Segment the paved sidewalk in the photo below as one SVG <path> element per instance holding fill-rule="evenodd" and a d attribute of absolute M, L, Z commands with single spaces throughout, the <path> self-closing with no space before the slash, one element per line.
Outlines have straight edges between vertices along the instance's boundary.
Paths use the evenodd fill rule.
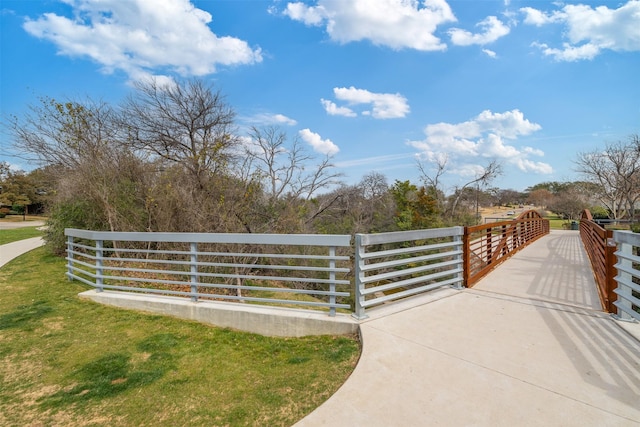
<path fill-rule="evenodd" d="M 45 226 L 45 221 L 39 220 L 29 220 L 27 221 L 20 221 L 14 222 L 4 221 L 0 221 L 0 230 L 7 229 L 11 229 L 29 227 L 41 227 Z"/>
<path fill-rule="evenodd" d="M 36 237 L 13 242 L 4 245 L 0 245 L 0 268 L 4 265 L 15 258 L 29 251 L 41 246 L 45 244 L 43 239 L 40 237 Z"/>
<path fill-rule="evenodd" d="M 601 311 L 587 259 L 576 232 L 554 232 L 518 253 L 486 277 L 472 289 L 459 291 L 445 290 L 421 298 L 431 298 L 427 303 L 419 298 L 406 303 L 385 307 L 362 325 L 363 351 L 360 362 L 347 382 L 325 403 L 296 425 L 300 427 L 315 426 L 640 426 L 640 342 L 620 327 L 617 321 Z"/>

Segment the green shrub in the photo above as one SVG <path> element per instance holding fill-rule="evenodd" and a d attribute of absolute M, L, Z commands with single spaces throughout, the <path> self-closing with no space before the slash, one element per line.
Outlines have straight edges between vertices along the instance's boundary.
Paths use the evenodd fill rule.
<path fill-rule="evenodd" d="M 77 200 L 60 203 L 54 206 L 48 218 L 45 239 L 48 245 L 55 254 L 62 255 L 66 252 L 66 239 L 64 235 L 65 228 L 74 228 L 94 230 L 108 230 L 108 225 L 104 219 L 104 215 L 97 211 L 94 205 L 88 201 L 84 200 Z"/>
<path fill-rule="evenodd" d="M 11 209 L 11 214 L 18 215 L 22 215 L 25 211 L 25 207 L 22 205 L 20 205 L 14 204 Z"/>

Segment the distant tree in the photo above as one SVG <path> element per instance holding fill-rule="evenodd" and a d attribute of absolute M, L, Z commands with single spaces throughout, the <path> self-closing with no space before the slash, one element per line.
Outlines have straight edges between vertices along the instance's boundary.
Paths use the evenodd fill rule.
<path fill-rule="evenodd" d="M 544 209 L 548 207 L 548 205 L 552 202 L 554 195 L 552 192 L 544 188 L 541 188 L 530 191 L 527 200 L 535 206 L 540 207 Z"/>
<path fill-rule="evenodd" d="M 30 107 L 30 111 L 21 119 L 13 118 L 10 129 L 16 145 L 26 152 L 28 156 L 43 165 L 42 172 L 55 189 L 50 196 L 53 204 L 49 217 L 48 239 L 58 252 L 64 249 L 63 231 L 65 227 L 91 227 L 95 229 L 119 230 L 138 229 L 145 221 L 137 215 L 144 199 L 142 182 L 145 176 L 143 164 L 122 142 L 125 134 L 116 121 L 116 112 L 107 104 L 90 100 L 59 102 L 50 98 L 43 98 L 40 104 Z"/>
<path fill-rule="evenodd" d="M 456 195 L 453 199 L 450 210 L 450 216 L 454 219 L 458 205 L 465 192 L 464 190 L 468 188 L 475 188 L 478 192 L 487 186 L 498 176 L 502 174 L 502 166 L 497 160 L 491 160 L 474 179 L 469 181 L 460 187 L 456 189 Z"/>
<path fill-rule="evenodd" d="M 555 196 L 549 207 L 549 209 L 566 219 L 571 220 L 578 219 L 583 210 L 589 207 L 589 204 L 585 197 L 581 193 L 574 188 L 565 191 Z"/>
<path fill-rule="evenodd" d="M 551 181 L 549 182 L 543 182 L 527 188 L 525 191 L 526 193 L 530 193 L 537 190 L 545 190 L 553 194 L 558 194 L 567 189 L 570 183 L 565 182 Z"/>
<path fill-rule="evenodd" d="M 496 193 L 496 197 L 499 204 L 505 206 L 510 205 L 519 204 L 523 202 L 525 197 L 522 193 L 512 189 L 501 189 Z"/>
<path fill-rule="evenodd" d="M 626 142 L 619 142 L 607 144 L 604 150 L 595 150 L 578 154 L 575 163 L 578 171 L 590 182 L 597 185 L 600 200 L 610 212 L 615 220 L 627 216 L 635 219 L 635 207 L 640 198 L 640 137 L 632 134 Z"/>
<path fill-rule="evenodd" d="M 395 220 L 397 227 L 401 230 L 406 230 L 436 228 L 442 224 L 437 201 L 427 190 L 424 186 L 418 187 L 408 181 L 399 181 L 397 180 L 391 188 L 391 193 L 394 198 L 396 206 L 396 211 Z"/>
<path fill-rule="evenodd" d="M 6 207 L 19 206 L 24 207 L 27 213 L 32 213 L 41 208 L 45 200 L 46 191 L 43 183 L 39 180 L 39 176 L 37 172 L 33 172 L 27 173 L 21 170 L 12 170 L 7 162 L 0 162 L 0 207 L 4 206 Z"/>
<path fill-rule="evenodd" d="M 479 203 L 480 193 L 498 176 L 502 173 L 502 165 L 496 160 L 492 160 L 477 174 L 475 178 L 462 185 L 455 188 L 452 196 L 447 199 L 445 196 L 445 192 L 441 187 L 441 178 L 447 171 L 448 157 L 441 157 L 430 163 L 418 162 L 418 167 L 421 179 L 426 187 L 426 191 L 436 200 L 438 208 L 444 220 L 448 222 L 455 222 L 459 220 L 457 217 L 459 204 L 462 200 L 470 199 L 472 191 L 475 196 L 473 199 Z"/>

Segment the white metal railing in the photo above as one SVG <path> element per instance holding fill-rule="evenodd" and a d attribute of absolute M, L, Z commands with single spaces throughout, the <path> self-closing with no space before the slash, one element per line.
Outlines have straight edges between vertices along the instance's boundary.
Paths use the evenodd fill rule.
<path fill-rule="evenodd" d="M 164 233 L 106 232 L 66 229 L 67 243 L 67 277 L 95 287 L 100 292 L 106 289 L 188 297 L 195 301 L 205 299 L 328 308 L 333 317 L 338 309 L 350 309 L 351 291 L 349 256 L 337 252 L 342 248 L 350 248 L 351 235 L 308 235 Z"/>
<path fill-rule="evenodd" d="M 370 307 L 445 286 L 454 286 L 459 288 L 463 287 L 463 244 L 464 226 L 446 228 L 374 234 L 357 234 L 355 241 L 355 318 L 362 319 L 367 317 L 365 310 Z"/>
<path fill-rule="evenodd" d="M 67 229 L 67 277 L 95 287 L 97 291 L 110 290 L 189 297 L 193 301 L 208 299 L 328 309 L 332 317 L 338 309 L 352 310 L 355 318 L 366 318 L 365 309 L 444 286 L 463 287 L 463 227 L 388 233 L 356 235 L 355 248 L 351 249 L 351 235 L 309 235 L 105 232 Z"/>
<path fill-rule="evenodd" d="M 617 287 L 614 291 L 617 296 L 617 300 L 613 303 L 617 307 L 618 315 L 622 320 L 633 320 L 640 321 L 640 256 L 638 256 L 640 249 L 640 234 L 627 231 L 614 231 L 613 238 L 617 245 L 618 249 L 615 253 L 618 261 L 615 265 L 617 272 L 615 279 L 617 283 Z"/>

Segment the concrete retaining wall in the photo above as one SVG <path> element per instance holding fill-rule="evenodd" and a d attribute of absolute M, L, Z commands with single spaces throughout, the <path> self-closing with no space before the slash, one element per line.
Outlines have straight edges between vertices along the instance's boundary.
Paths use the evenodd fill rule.
<path fill-rule="evenodd" d="M 138 310 L 202 322 L 221 327 L 227 327 L 268 336 L 297 337 L 312 335 L 342 335 L 358 333 L 359 325 L 350 315 L 338 314 L 334 317 L 330 317 L 326 312 L 317 312 L 308 310 L 277 308 L 235 303 L 225 303 L 209 301 L 192 302 L 183 298 L 151 295 L 134 294 L 112 291 L 99 292 L 92 290 L 78 294 L 82 298 L 90 299 L 96 302 L 122 308 Z"/>

